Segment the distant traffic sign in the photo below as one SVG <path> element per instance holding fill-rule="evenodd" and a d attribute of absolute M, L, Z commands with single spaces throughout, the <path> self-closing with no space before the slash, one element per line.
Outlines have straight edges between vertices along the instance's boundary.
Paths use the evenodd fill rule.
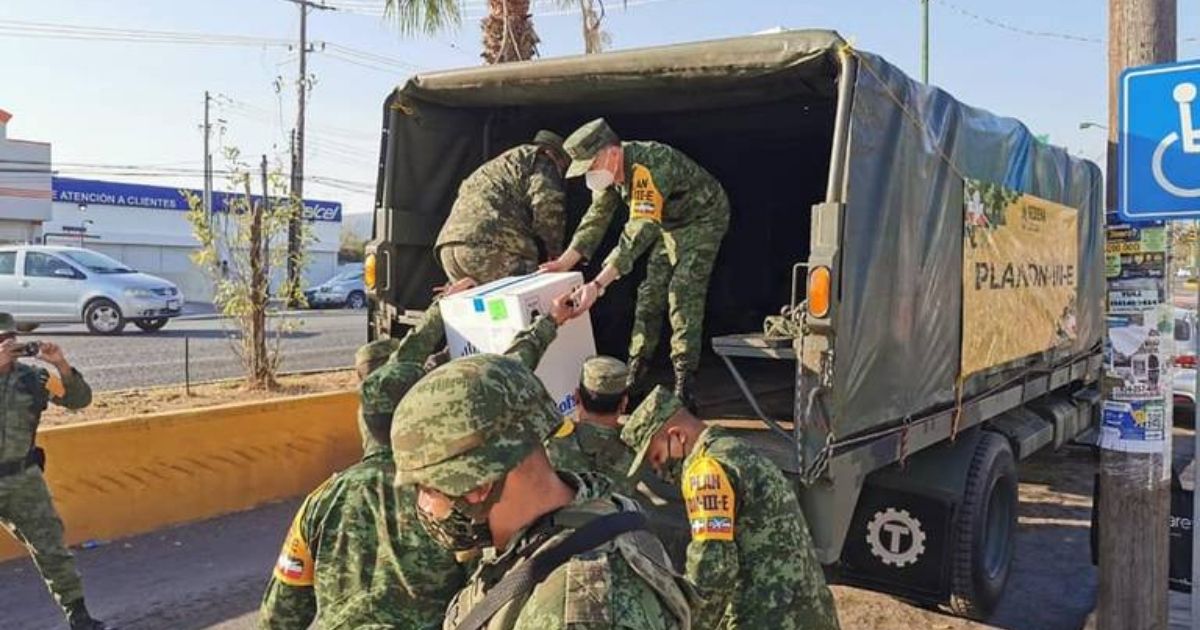
<path fill-rule="evenodd" d="M 1200 218 L 1200 100 L 1197 96 L 1200 85 L 1200 60 L 1173 64 L 1131 68 L 1121 74 L 1118 166 L 1118 213 L 1123 221 Z"/>

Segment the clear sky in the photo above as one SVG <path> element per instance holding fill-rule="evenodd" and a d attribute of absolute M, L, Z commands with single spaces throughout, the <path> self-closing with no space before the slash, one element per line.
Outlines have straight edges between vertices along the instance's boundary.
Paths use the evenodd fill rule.
<path fill-rule="evenodd" d="M 238 147 L 256 162 L 262 152 L 286 163 L 288 134 L 295 117 L 296 53 L 280 43 L 229 46 L 97 41 L 92 28 L 165 31 L 294 41 L 298 30 L 298 8 L 282 0 L 2 0 L 0 10 L 0 107 L 13 113 L 9 137 L 51 142 L 58 174 L 199 187 L 202 149 L 201 122 L 204 90 L 220 95 L 212 114 L 223 121 L 219 143 Z M 931 80 L 969 104 L 1020 119 L 1053 142 L 1096 161 L 1103 155 L 1104 131 L 1078 129 L 1080 121 L 1106 122 L 1106 0 L 932 0 Z M 389 90 L 415 71 L 478 65 L 480 0 L 463 0 L 466 18 L 460 28 L 431 37 L 403 37 L 379 14 L 384 0 L 326 0 L 343 11 L 314 11 L 309 18 L 310 39 L 328 45 L 310 57 L 309 71 L 317 77 L 309 108 L 306 197 L 344 202 L 347 212 L 370 211 L 382 102 Z M 880 54 L 915 77 L 919 72 L 920 9 L 918 0 L 630 0 L 628 9 L 611 0 L 605 25 L 616 49 L 748 34 L 773 27 L 837 29 L 859 47 Z M 578 15 L 553 9 L 551 0 L 535 0 L 535 23 L 544 57 L 579 53 L 583 49 Z M 1200 1 L 1180 0 L 1180 59 L 1200 58 Z M 30 33 L 28 22 L 87 28 L 73 39 L 16 36 Z"/>

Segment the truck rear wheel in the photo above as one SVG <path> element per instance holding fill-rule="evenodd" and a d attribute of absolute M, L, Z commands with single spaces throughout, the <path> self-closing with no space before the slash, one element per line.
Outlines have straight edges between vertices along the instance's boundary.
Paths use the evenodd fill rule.
<path fill-rule="evenodd" d="M 954 614 L 980 620 L 987 618 L 993 612 L 1005 589 L 1014 552 L 1017 511 L 1018 485 L 1013 454 L 1007 439 L 998 434 L 985 431 L 975 450 L 966 481 L 966 489 L 954 521 L 955 541 L 951 556 L 952 590 L 949 606 Z"/>

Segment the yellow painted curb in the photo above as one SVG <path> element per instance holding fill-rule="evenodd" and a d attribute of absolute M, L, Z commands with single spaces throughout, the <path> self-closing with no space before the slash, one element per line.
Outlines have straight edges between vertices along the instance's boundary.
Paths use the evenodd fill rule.
<path fill-rule="evenodd" d="M 49 428 L 39 431 L 38 442 L 47 452 L 47 478 L 71 545 L 91 540 L 110 540 L 155 530 L 170 525 L 203 519 L 248 509 L 275 500 L 306 494 L 334 471 L 348 466 L 361 456 L 361 443 L 356 424 L 358 392 L 336 392 L 162 413 Z M 0 561 L 26 553 L 10 536 L 0 534 Z"/>

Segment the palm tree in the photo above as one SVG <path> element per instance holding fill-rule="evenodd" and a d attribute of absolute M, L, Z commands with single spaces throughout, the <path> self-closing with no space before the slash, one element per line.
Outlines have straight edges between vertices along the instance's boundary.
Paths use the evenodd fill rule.
<path fill-rule="evenodd" d="M 540 41 L 533 27 L 529 0 L 488 0 L 488 15 L 482 20 L 483 38 L 483 51 L 482 56 L 488 64 L 527 60 L 537 56 L 537 45 Z"/>
<path fill-rule="evenodd" d="M 537 55 L 537 44 L 539 40 L 533 28 L 530 10 L 530 0 L 487 0 L 489 14 L 482 20 L 483 40 L 483 59 L 489 64 L 530 59 Z M 419 32 L 430 33 L 449 26 L 456 26 L 462 21 L 458 0 L 385 0 L 385 11 L 390 16 L 394 16 L 402 33 L 409 34 Z"/>
<path fill-rule="evenodd" d="M 457 27 L 461 22 L 461 17 L 458 0 L 385 0 L 385 16 L 395 19 L 400 32 L 405 35 L 418 33 L 431 34 L 449 27 Z"/>
<path fill-rule="evenodd" d="M 611 44 L 611 35 L 600 27 L 605 15 L 605 8 L 603 0 L 555 0 L 558 6 L 564 8 L 579 8 L 582 19 L 582 31 L 586 55 L 601 52 Z M 623 0 L 624 4 L 628 0 Z"/>

